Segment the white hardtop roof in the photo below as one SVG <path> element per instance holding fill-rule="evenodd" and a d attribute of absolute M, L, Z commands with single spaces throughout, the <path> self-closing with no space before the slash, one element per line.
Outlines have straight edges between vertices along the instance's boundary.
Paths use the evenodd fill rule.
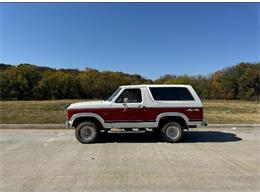
<path fill-rule="evenodd" d="M 124 85 L 119 87 L 126 88 L 134 88 L 149 87 L 191 87 L 191 85 L 175 84 L 144 84 L 140 85 Z"/>

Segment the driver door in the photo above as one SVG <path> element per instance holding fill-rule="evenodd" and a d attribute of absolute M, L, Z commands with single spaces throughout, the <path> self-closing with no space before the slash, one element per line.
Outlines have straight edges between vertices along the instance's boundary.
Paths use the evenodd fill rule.
<path fill-rule="evenodd" d="M 128 89 L 124 89 L 118 97 L 112 104 L 112 109 L 111 118 L 112 126 L 117 127 L 124 127 L 131 126 L 131 123 L 142 122 L 146 121 L 146 112 L 143 99 L 143 94 L 141 89 L 139 88 L 132 88 Z M 136 123 L 135 125 L 132 126 L 136 126 Z"/>

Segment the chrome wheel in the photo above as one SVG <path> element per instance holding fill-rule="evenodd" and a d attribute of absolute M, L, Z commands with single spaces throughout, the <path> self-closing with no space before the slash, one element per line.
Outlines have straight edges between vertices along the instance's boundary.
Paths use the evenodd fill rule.
<path fill-rule="evenodd" d="M 161 131 L 162 132 L 162 136 L 163 140 L 169 142 L 174 143 L 180 141 L 182 137 L 183 132 L 182 128 L 180 124 L 176 122 L 168 122 L 168 123 L 164 125 Z"/>
<path fill-rule="evenodd" d="M 166 133 L 169 138 L 173 139 L 177 137 L 179 133 L 179 129 L 177 127 L 173 126 L 169 126 L 166 130 Z"/>
<path fill-rule="evenodd" d="M 75 131 L 76 139 L 82 143 L 94 143 L 97 138 L 99 132 L 98 131 L 95 124 L 94 123 L 89 121 L 86 121 L 81 123 L 76 127 Z"/>
<path fill-rule="evenodd" d="M 80 134 L 81 138 L 85 139 L 86 140 L 87 140 L 92 138 L 94 134 L 94 129 L 92 127 L 86 126 L 84 128 L 83 126 L 80 130 Z"/>

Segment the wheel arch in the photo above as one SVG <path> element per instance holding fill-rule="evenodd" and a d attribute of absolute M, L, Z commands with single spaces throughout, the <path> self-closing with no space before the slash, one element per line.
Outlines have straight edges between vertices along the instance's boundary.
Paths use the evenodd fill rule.
<path fill-rule="evenodd" d="M 171 122 L 177 122 L 181 125 L 182 129 L 188 129 L 188 122 L 189 120 L 186 115 L 185 115 L 181 113 L 164 113 L 160 114 L 157 118 L 158 128 L 162 128 L 166 123 Z"/>
<path fill-rule="evenodd" d="M 94 123 L 95 123 L 95 124 L 99 130 L 107 128 L 104 121 L 102 117 L 94 113 L 78 113 L 80 114 L 76 114 L 71 117 L 71 121 L 72 127 L 76 128 L 80 123 L 86 121 L 90 121 Z"/>

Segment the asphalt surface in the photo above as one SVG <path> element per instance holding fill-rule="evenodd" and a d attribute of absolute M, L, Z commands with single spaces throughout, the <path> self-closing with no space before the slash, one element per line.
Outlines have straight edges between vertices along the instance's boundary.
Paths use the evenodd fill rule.
<path fill-rule="evenodd" d="M 249 128 L 211 128 L 195 129 L 185 134 L 184 138 L 182 143 L 172 144 L 162 142 L 151 133 L 143 134 L 112 134 L 102 135 L 96 144 L 85 145 L 76 141 L 73 130 L 38 130 L 0 129 L 0 191 L 260 191 L 260 131 L 259 127 Z"/>

